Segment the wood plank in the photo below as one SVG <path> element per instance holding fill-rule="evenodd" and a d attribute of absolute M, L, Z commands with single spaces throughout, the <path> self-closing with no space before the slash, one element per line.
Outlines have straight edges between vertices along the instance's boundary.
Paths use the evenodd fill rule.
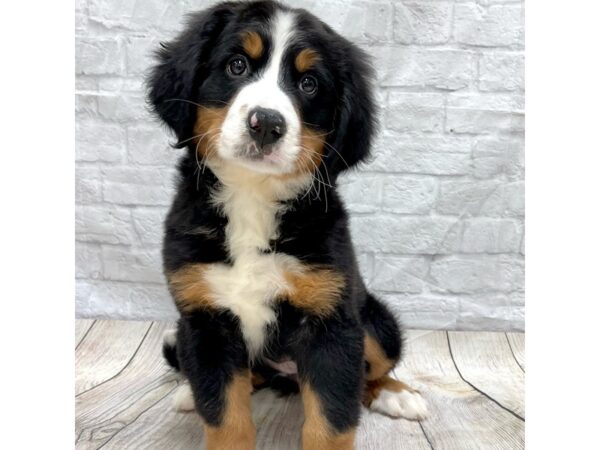
<path fill-rule="evenodd" d="M 491 397 L 503 407 L 511 411 L 522 418 L 525 418 L 524 397 L 524 374 L 513 356 L 509 345 L 504 333 L 474 332 L 449 332 L 448 336 L 451 353 L 461 376 L 476 389 Z"/>
<path fill-rule="evenodd" d="M 76 348 L 80 345 L 81 341 L 85 338 L 87 333 L 92 326 L 95 320 L 93 319 L 75 319 L 75 346 Z"/>
<path fill-rule="evenodd" d="M 478 392 L 462 380 L 456 369 L 449 350 L 446 332 L 418 331 L 410 331 L 406 337 L 404 362 L 395 370 L 399 378 L 418 388 L 429 402 L 429 417 L 420 423 L 434 449 L 469 449 L 478 450 L 482 449 L 509 450 L 524 449 L 524 422 L 505 410 Z M 397 439 L 403 439 L 400 434 Z"/>
<path fill-rule="evenodd" d="M 103 448 L 118 450 L 124 448 L 149 449 L 163 448 L 192 449 L 202 448 L 204 444 L 201 419 L 196 413 L 179 413 L 174 411 L 172 407 L 172 398 L 175 392 L 171 393 L 142 414 L 132 423 L 114 436 Z M 300 449 L 301 428 L 303 417 L 301 403 L 298 396 L 280 397 L 270 390 L 262 390 L 253 395 L 253 419 L 257 429 L 257 449 L 282 450 Z"/>
<path fill-rule="evenodd" d="M 476 375 L 476 383 L 485 385 L 484 375 L 494 380 L 496 370 L 502 372 L 502 380 L 496 383 L 494 395 L 505 400 L 516 393 L 514 385 L 505 383 L 506 374 L 516 372 L 517 365 L 504 334 L 453 333 L 451 338 L 444 332 L 417 332 L 407 334 L 404 362 L 393 371 L 397 377 L 419 389 L 429 402 L 430 417 L 420 423 L 393 419 L 364 410 L 357 437 L 356 449 L 488 449 L 524 449 L 524 423 L 473 388 L 461 378 L 456 366 L 465 370 L 469 377 Z M 202 423 L 196 413 L 175 413 L 171 404 L 175 388 L 182 381 L 163 361 L 160 355 L 163 331 L 174 324 L 154 323 L 128 363 L 115 374 L 115 365 L 109 371 L 113 375 L 79 395 L 76 400 L 77 449 L 117 449 L 128 448 L 151 449 L 162 448 L 195 449 L 203 447 Z M 253 396 L 253 416 L 257 429 L 257 448 L 280 450 L 299 449 L 303 414 L 299 396 L 281 398 L 271 391 L 263 390 Z M 111 353 L 101 347 L 114 348 L 114 341 L 137 333 L 106 325 L 84 340 L 82 345 L 78 368 L 85 362 L 85 366 L 109 364 Z M 104 362 L 93 363 L 91 355 L 100 355 Z M 88 338 L 97 341 L 97 348 L 92 351 Z M 124 350 L 117 350 L 119 360 L 123 361 Z M 497 340 L 498 336 L 504 339 L 504 349 Z M 451 357 L 450 342 L 457 365 Z"/>
<path fill-rule="evenodd" d="M 76 396 L 115 376 L 126 366 L 137 350 L 150 326 L 150 322 L 128 321 L 116 321 L 98 320 L 89 331 L 87 337 L 77 349 L 75 356 L 76 374 L 75 378 Z"/>
<path fill-rule="evenodd" d="M 521 368 L 525 371 L 525 333 L 518 333 L 510 332 L 505 334 L 506 335 L 514 357 Z"/>
<path fill-rule="evenodd" d="M 201 448 L 204 443 L 201 420 L 196 413 L 178 413 L 172 410 L 172 399 L 174 392 L 170 392 L 167 396 L 151 407 L 106 443 L 104 449 L 120 449 L 125 448 L 148 449 L 162 448 L 193 449 Z M 282 397 L 270 390 L 262 390 L 252 396 L 253 419 L 257 429 L 257 449 L 282 450 L 293 450 L 301 448 L 301 431 L 303 420 L 303 408 L 299 395 Z M 430 449 L 418 423 L 392 419 L 363 409 L 363 415 L 358 431 L 356 448 L 377 450 L 382 449 Z"/>
<path fill-rule="evenodd" d="M 95 449 L 104 445 L 121 430 L 137 420 L 137 418 L 167 395 L 177 386 L 179 376 L 169 369 L 161 356 L 162 337 L 165 330 L 174 326 L 172 323 L 152 323 L 151 327 L 135 355 L 126 367 L 116 376 L 100 384 L 76 397 L 76 411 L 77 449 Z"/>

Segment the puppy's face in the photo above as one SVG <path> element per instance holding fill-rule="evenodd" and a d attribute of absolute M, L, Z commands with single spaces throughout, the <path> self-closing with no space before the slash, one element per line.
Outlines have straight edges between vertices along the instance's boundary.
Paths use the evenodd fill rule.
<path fill-rule="evenodd" d="M 296 18 L 291 12 L 277 11 L 266 20 L 241 21 L 223 32 L 217 45 L 210 55 L 207 74 L 198 87 L 198 102 L 201 106 L 197 112 L 196 135 L 206 138 L 206 145 L 199 145 L 200 149 L 208 158 L 215 156 L 255 171 L 274 174 L 283 174 L 311 170 L 320 162 L 327 131 L 332 128 L 335 108 L 333 73 L 326 63 L 326 55 L 322 55 L 308 37 L 299 31 Z M 214 120 L 215 115 L 223 121 Z"/>
<path fill-rule="evenodd" d="M 367 79 L 369 72 L 360 51 L 305 11 L 289 9 L 272 2 L 227 3 L 195 16 L 186 31 L 173 43 L 167 44 L 159 56 L 162 63 L 155 68 L 150 83 L 150 98 L 160 117 L 176 131 L 180 142 L 192 148 L 203 160 L 239 165 L 256 172 L 277 175 L 301 174 L 318 170 L 324 161 L 329 163 L 331 171 L 340 172 L 344 167 L 335 168 L 335 162 L 349 166 L 366 157 L 373 123 L 371 98 Z M 350 143 L 343 135 L 361 134 Z"/>

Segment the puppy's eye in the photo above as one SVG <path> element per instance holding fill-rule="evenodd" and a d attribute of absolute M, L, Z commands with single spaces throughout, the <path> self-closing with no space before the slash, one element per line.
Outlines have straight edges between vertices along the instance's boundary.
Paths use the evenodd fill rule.
<path fill-rule="evenodd" d="M 300 80 L 299 87 L 301 91 L 308 95 L 313 95 L 316 93 L 318 85 L 317 80 L 313 77 L 309 75 L 305 76 Z"/>
<path fill-rule="evenodd" d="M 238 55 L 233 57 L 227 64 L 227 72 L 230 76 L 235 77 L 241 77 L 247 74 L 248 70 L 248 64 L 246 58 L 242 56 Z"/>

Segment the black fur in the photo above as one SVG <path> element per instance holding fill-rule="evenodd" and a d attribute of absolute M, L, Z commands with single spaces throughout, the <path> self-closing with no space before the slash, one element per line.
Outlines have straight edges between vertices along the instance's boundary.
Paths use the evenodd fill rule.
<path fill-rule="evenodd" d="M 365 330 L 378 340 L 391 360 L 396 361 L 400 358 L 401 339 L 398 324 L 384 306 L 368 293 L 360 276 L 349 233 L 348 216 L 336 189 L 337 175 L 367 158 L 376 124 L 374 104 L 370 87 L 372 71 L 363 52 L 306 11 L 298 10 L 296 48 L 313 47 L 323 56 L 313 71 L 319 82 L 319 90 L 315 99 L 307 99 L 296 92 L 298 77 L 291 69 L 283 75 L 285 87 L 305 122 L 316 131 L 327 133 L 327 144 L 320 172 L 333 185 L 316 197 L 308 195 L 289 201 L 280 221 L 279 234 L 269 251 L 289 254 L 307 264 L 325 264 L 344 274 L 347 281 L 342 300 L 332 315 L 324 319 L 314 317 L 282 301 L 277 308 L 277 324 L 269 330 L 265 356 L 274 360 L 291 356 L 298 364 L 300 380 L 309 384 L 321 399 L 326 417 L 336 431 L 344 431 L 358 424 L 364 370 L 363 341 Z M 210 202 L 211 191 L 220 185 L 208 167 L 202 174 L 198 172 L 194 143 L 190 142 L 196 117 L 196 104 L 215 106 L 231 100 L 243 82 L 226 79 L 222 70 L 224 63 L 239 47 L 235 35 L 252 24 L 266 31 L 267 21 L 275 11 L 286 7 L 271 1 L 256 2 L 227 2 L 192 16 L 185 32 L 158 52 L 158 62 L 149 79 L 149 100 L 155 112 L 175 133 L 179 147 L 187 147 L 187 152 L 180 162 L 177 192 L 166 222 L 163 252 L 165 272 L 170 273 L 192 263 L 231 262 L 224 243 L 227 220 Z M 223 412 L 223 398 L 226 386 L 236 373 L 252 366 L 259 372 L 266 371 L 260 360 L 250 362 L 237 318 L 225 310 L 220 312 L 200 311 L 183 314 L 179 322 L 175 359 L 173 347 L 163 349 L 166 358 L 173 367 L 179 367 L 191 382 L 197 408 L 208 424 L 219 425 Z M 194 233 L 198 225 L 215 231 L 210 235 Z M 263 37 L 268 55 L 270 36 L 265 32 Z M 285 389 L 294 391 L 287 379 Z"/>

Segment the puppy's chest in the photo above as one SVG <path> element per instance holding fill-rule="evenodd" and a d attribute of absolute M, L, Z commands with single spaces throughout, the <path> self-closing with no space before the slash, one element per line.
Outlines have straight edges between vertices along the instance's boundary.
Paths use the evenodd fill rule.
<path fill-rule="evenodd" d="M 285 275 L 299 268 L 299 263 L 296 259 L 286 254 L 270 251 L 270 243 L 278 238 L 279 222 L 282 206 L 269 195 L 251 188 L 245 189 L 227 189 L 218 193 L 216 198 L 228 220 L 225 230 L 225 245 L 232 264 L 215 264 L 206 274 L 207 281 L 210 283 L 215 300 L 220 306 L 229 310 L 238 317 L 243 335 L 251 355 L 259 352 L 264 343 L 267 326 L 277 320 L 273 302 L 284 295 L 290 289 Z"/>

